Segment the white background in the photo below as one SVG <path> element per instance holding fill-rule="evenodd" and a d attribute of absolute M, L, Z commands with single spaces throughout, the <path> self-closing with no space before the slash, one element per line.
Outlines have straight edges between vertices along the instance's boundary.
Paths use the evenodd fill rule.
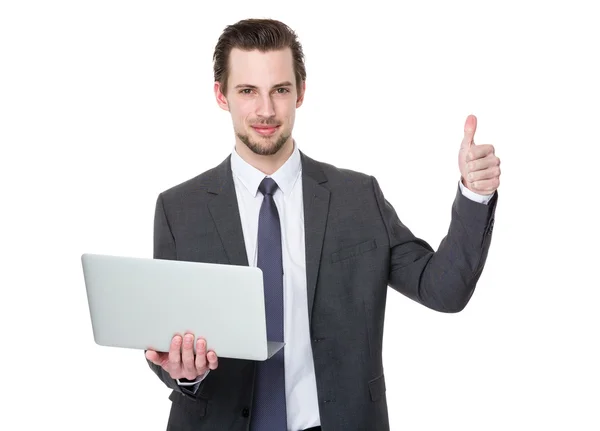
<path fill-rule="evenodd" d="M 298 111 L 294 135 L 304 153 L 316 159 L 375 175 L 404 224 L 436 248 L 447 231 L 458 178 L 457 155 L 467 114 L 473 113 L 480 119 L 475 143 L 494 145 L 503 165 L 493 240 L 486 266 L 470 304 L 461 314 L 449 315 L 433 312 L 390 290 L 388 301 L 384 353 L 391 430 L 599 430 L 600 390 L 598 243 L 598 120 L 600 116 L 599 26 L 592 2 L 470 1 L 337 3 L 267 2 L 133 1 L 4 1 L 0 7 L 1 281 L 2 399 L 0 429 L 165 430 L 170 393 L 148 368 L 142 352 L 96 346 L 93 340 L 80 262 L 84 251 L 150 257 L 156 194 L 221 162 L 234 146 L 229 114 L 218 108 L 212 93 L 212 50 L 223 27 L 246 17 L 280 18 L 298 32 L 305 50 L 308 75 L 306 102 Z"/>

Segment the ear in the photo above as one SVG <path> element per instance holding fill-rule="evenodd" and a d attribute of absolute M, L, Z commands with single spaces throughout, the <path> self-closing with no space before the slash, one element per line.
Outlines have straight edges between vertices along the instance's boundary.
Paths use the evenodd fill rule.
<path fill-rule="evenodd" d="M 306 81 L 303 81 L 302 84 L 302 88 L 300 93 L 298 96 L 296 104 L 296 108 L 298 108 L 303 104 L 306 88 Z"/>
<path fill-rule="evenodd" d="M 229 110 L 228 102 L 225 96 L 222 92 L 221 89 L 221 85 L 218 81 L 214 83 L 214 91 L 217 103 L 218 103 L 219 107 L 226 111 L 230 111 Z"/>

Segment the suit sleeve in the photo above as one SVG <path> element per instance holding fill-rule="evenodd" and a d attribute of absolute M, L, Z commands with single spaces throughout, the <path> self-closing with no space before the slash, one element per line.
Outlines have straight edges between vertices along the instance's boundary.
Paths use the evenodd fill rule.
<path fill-rule="evenodd" d="M 497 190 L 487 204 L 476 202 L 464 196 L 458 188 L 451 210 L 451 219 L 448 231 L 436 251 L 425 241 L 415 236 L 400 220 L 393 207 L 385 198 L 376 179 L 372 177 L 372 183 L 376 199 L 389 240 L 390 252 L 388 285 L 411 299 L 437 311 L 453 313 L 462 311 L 470 300 L 485 265 L 491 241 L 498 193 Z"/>
<path fill-rule="evenodd" d="M 155 211 L 154 222 L 153 257 L 156 259 L 177 260 L 175 240 L 165 212 L 162 195 L 158 195 Z M 147 363 L 154 372 L 166 386 L 174 390 L 185 394 L 192 395 L 197 392 L 200 383 L 191 387 L 184 387 L 179 385 L 175 379 L 171 378 L 169 374 L 161 367 L 152 363 L 146 359 Z"/>

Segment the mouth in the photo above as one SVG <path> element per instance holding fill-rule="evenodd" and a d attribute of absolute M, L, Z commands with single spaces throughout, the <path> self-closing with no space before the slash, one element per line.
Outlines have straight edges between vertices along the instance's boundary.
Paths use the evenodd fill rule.
<path fill-rule="evenodd" d="M 259 125 L 261 126 L 251 126 L 256 132 L 264 136 L 269 136 L 275 133 L 280 126 L 265 126 Z"/>

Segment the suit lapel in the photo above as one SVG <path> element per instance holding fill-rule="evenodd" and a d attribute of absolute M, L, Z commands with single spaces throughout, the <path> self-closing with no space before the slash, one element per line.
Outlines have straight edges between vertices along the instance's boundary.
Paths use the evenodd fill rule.
<path fill-rule="evenodd" d="M 215 168 L 213 175 L 209 180 L 208 191 L 216 196 L 209 202 L 208 207 L 216 227 L 230 264 L 235 265 L 248 266 L 248 262 L 236 193 L 233 181 L 229 156 L 225 161 Z"/>
<path fill-rule="evenodd" d="M 300 152 L 303 172 L 302 176 L 305 235 L 307 290 L 309 321 L 311 321 L 318 274 L 320 266 L 326 223 L 329 209 L 330 191 L 321 184 L 327 183 L 327 179 L 318 163 Z M 213 170 L 213 174 L 208 180 L 208 192 L 215 195 L 208 205 L 209 210 L 215 224 L 230 264 L 248 266 L 248 259 L 246 253 L 237 199 L 231 171 L 230 156 Z"/>
<path fill-rule="evenodd" d="M 312 320 L 312 313 L 316 289 L 316 285 L 320 264 L 325 230 L 329 207 L 330 194 L 329 190 L 322 186 L 328 180 L 317 162 L 307 157 L 301 152 L 302 167 L 303 171 L 302 178 L 305 228 L 306 267 L 307 283 L 307 291 L 309 322 Z"/>

